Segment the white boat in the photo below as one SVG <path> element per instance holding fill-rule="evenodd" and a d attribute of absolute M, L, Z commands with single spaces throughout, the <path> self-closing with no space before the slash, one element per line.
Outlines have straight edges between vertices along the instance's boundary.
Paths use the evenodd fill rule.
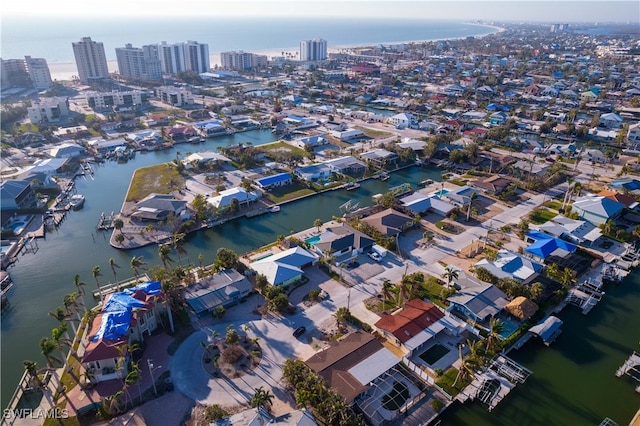
<path fill-rule="evenodd" d="M 72 209 L 76 210 L 80 209 L 84 205 L 85 199 L 84 195 L 78 194 L 77 194 L 70 197 L 69 202 L 70 205 Z"/>
<path fill-rule="evenodd" d="M 346 184 L 345 189 L 349 191 L 352 190 L 354 190 L 360 187 L 360 184 L 356 182 L 350 182 Z"/>
<path fill-rule="evenodd" d="M 268 210 L 273 213 L 281 211 L 280 210 L 280 206 L 276 205 L 272 207 Z"/>

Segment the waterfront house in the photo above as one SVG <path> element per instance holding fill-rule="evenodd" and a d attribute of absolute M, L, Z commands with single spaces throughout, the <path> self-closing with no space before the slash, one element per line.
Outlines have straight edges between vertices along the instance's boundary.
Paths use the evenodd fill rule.
<path fill-rule="evenodd" d="M 334 226 L 328 226 L 320 236 L 319 241 L 312 246 L 319 255 L 330 257 L 336 256 L 343 263 L 356 257 L 361 253 L 368 252 L 375 243 L 375 240 L 345 224 L 344 222 Z"/>
<path fill-rule="evenodd" d="M 160 281 L 150 281 L 106 296 L 104 303 L 99 308 L 99 313 L 90 324 L 87 332 L 83 338 L 78 352 L 81 362 L 85 370 L 91 372 L 92 382 L 96 383 L 109 380 L 126 378 L 128 372 L 128 363 L 131 355 L 128 351 L 128 346 L 135 342 L 143 342 L 145 335 L 149 336 L 161 325 L 168 325 L 173 332 L 173 321 L 169 307 L 161 290 Z"/>
<path fill-rule="evenodd" d="M 193 125 L 200 135 L 204 137 L 210 137 L 227 134 L 227 130 L 224 126 L 222 122 L 218 120 L 213 119 L 211 120 L 203 121 L 194 123 Z"/>
<path fill-rule="evenodd" d="M 78 126 L 66 127 L 61 127 L 53 131 L 52 135 L 59 140 L 63 140 L 78 139 L 90 136 L 91 134 L 87 127 L 83 125 Z M 45 142 L 47 141 L 43 138 L 38 142 Z"/>
<path fill-rule="evenodd" d="M 252 202 L 256 201 L 259 197 L 256 192 L 249 192 L 241 187 L 234 187 L 220 192 L 217 196 L 208 198 L 207 201 L 218 209 L 225 209 L 231 206 L 232 200 L 234 199 L 238 200 L 239 206 L 248 205 Z"/>
<path fill-rule="evenodd" d="M 191 138 L 195 137 L 198 133 L 193 127 L 189 126 L 180 125 L 176 125 L 165 131 L 165 135 L 173 141 L 177 143 L 183 142 L 187 142 Z"/>
<path fill-rule="evenodd" d="M 267 191 L 273 188 L 283 186 L 290 185 L 292 182 L 292 176 L 288 173 L 280 173 L 276 174 L 253 180 L 259 188 Z"/>
<path fill-rule="evenodd" d="M 492 284 L 483 283 L 469 277 L 465 277 L 464 281 L 473 283 L 473 285 L 466 285 L 453 295 L 448 298 L 450 305 L 447 311 L 454 311 L 471 320 L 478 323 L 485 323 L 492 317 L 498 314 L 509 301 L 506 294 Z M 462 281 L 459 277 L 458 281 Z"/>
<path fill-rule="evenodd" d="M 182 161 L 186 168 L 193 167 L 193 166 L 200 167 L 204 167 L 216 165 L 220 165 L 220 163 L 231 163 L 231 160 L 227 157 L 221 154 L 211 151 L 204 151 L 200 152 L 194 153 L 188 156 L 183 158 Z"/>
<path fill-rule="evenodd" d="M 402 143 L 401 141 L 395 145 L 402 149 L 410 149 L 416 152 L 421 153 L 422 153 L 427 143 L 425 141 L 415 140 L 413 139 L 405 138 Z"/>
<path fill-rule="evenodd" d="M 444 198 L 446 198 L 448 202 L 460 207 L 464 207 L 468 206 L 471 201 L 472 194 L 479 194 L 477 190 L 468 186 L 465 186 L 455 189 L 444 194 Z"/>
<path fill-rule="evenodd" d="M 167 194 L 162 194 L 152 193 L 135 204 L 130 217 L 143 220 L 158 221 L 167 219 L 170 215 L 174 215 L 177 217 L 187 217 L 187 201 L 177 199 L 171 195 Z"/>
<path fill-rule="evenodd" d="M 363 162 L 351 156 L 343 156 L 320 163 L 316 163 L 309 165 L 298 167 L 292 172 L 302 179 L 309 181 L 325 180 L 334 173 L 345 174 L 354 174 L 363 173 L 366 168 L 366 164 Z"/>
<path fill-rule="evenodd" d="M 310 136 L 294 140 L 294 141 L 290 142 L 301 149 L 305 149 L 308 147 L 313 147 L 313 148 L 328 144 L 328 140 L 325 136 L 321 135 L 313 135 L 315 136 Z"/>
<path fill-rule="evenodd" d="M 331 342 L 328 347 L 315 354 L 304 362 L 312 370 L 322 378 L 330 388 L 344 398 L 347 403 L 357 405 L 359 410 L 366 418 L 369 424 L 378 425 L 390 424 L 402 411 L 404 406 L 415 398 L 421 392 L 416 385 L 417 380 L 411 372 L 399 366 L 400 360 L 369 333 L 355 332 L 347 335 L 339 340 Z M 381 402 L 386 395 L 401 383 L 406 391 L 405 397 L 400 400 L 399 407 L 393 410 L 385 407 Z"/>
<path fill-rule="evenodd" d="M 475 268 L 483 268 L 498 278 L 511 278 L 522 282 L 527 280 L 532 276 L 543 269 L 544 265 L 518 254 L 513 253 L 504 249 L 498 251 L 495 261 L 487 258 L 481 260 L 475 264 Z"/>
<path fill-rule="evenodd" d="M 220 307 L 227 308 L 240 302 L 241 299 L 249 295 L 253 288 L 253 286 L 245 276 L 232 269 L 227 269 L 209 276 L 205 276 L 197 282 L 186 287 L 183 292 L 185 300 L 193 311 L 198 315 L 207 312 L 214 312 L 216 308 Z"/>
<path fill-rule="evenodd" d="M 49 156 L 56 158 L 63 158 L 78 157 L 83 155 L 86 150 L 85 148 L 77 144 L 73 143 L 63 143 L 49 150 Z"/>
<path fill-rule="evenodd" d="M 426 195 L 416 191 L 415 193 L 399 199 L 399 202 L 414 215 L 421 215 L 428 212 L 432 212 L 442 216 L 446 216 L 457 207 L 434 194 L 430 195 Z"/>
<path fill-rule="evenodd" d="M 579 197 L 572 205 L 572 210 L 578 213 L 579 216 L 597 226 L 603 224 L 609 220 L 616 219 L 622 212 L 625 206 L 624 204 L 606 197 L 594 195 L 588 195 L 590 196 Z"/>
<path fill-rule="evenodd" d="M 432 303 L 417 299 L 412 299 L 402 309 L 391 314 L 384 314 L 373 326 L 390 341 L 402 349 L 409 358 L 417 353 L 426 346 L 437 340 L 441 333 L 456 336 L 460 334 L 461 330 L 466 329 L 465 324 L 454 317 L 447 315 Z"/>
<path fill-rule="evenodd" d="M 388 166 L 396 167 L 397 165 L 398 155 L 385 149 L 377 148 L 365 152 L 359 155 L 360 159 L 365 161 L 369 161 L 376 165 L 377 167 L 384 168 Z"/>
<path fill-rule="evenodd" d="M 406 230 L 414 225 L 413 219 L 409 216 L 390 208 L 361 219 L 361 222 L 366 223 L 379 231 L 382 235 L 394 237 Z"/>
<path fill-rule="evenodd" d="M 530 243 L 530 245 L 525 248 L 525 252 L 543 261 L 551 256 L 565 257 L 577 250 L 577 246 L 564 240 L 539 231 L 529 231 L 525 237 L 525 242 Z"/>
<path fill-rule="evenodd" d="M 318 256 L 301 247 L 297 246 L 284 251 L 253 262 L 249 264 L 249 268 L 257 273 L 265 276 L 268 282 L 272 285 L 285 287 L 299 281 L 302 277 L 303 273 L 303 269 L 314 264 L 318 261 Z"/>
<path fill-rule="evenodd" d="M 119 138 L 111 140 L 100 139 L 92 140 L 88 142 L 88 147 L 96 153 L 103 153 L 114 150 L 120 147 L 127 147 L 127 141 L 123 138 Z"/>
<path fill-rule="evenodd" d="M 36 200 L 35 193 L 31 186 L 30 181 L 24 180 L 7 180 L 0 183 L 0 207 L 3 212 L 14 210 L 27 209 L 32 208 L 36 206 Z"/>
<path fill-rule="evenodd" d="M 522 296 L 518 296 L 504 307 L 504 310 L 514 317 L 519 320 L 524 321 L 532 317 L 539 309 L 538 305 L 534 302 Z"/>
<path fill-rule="evenodd" d="M 528 176 L 530 175 L 535 176 L 539 176 L 544 174 L 551 166 L 546 162 L 542 163 L 534 161 L 520 160 L 513 164 L 514 168 L 519 170 L 523 176 Z"/>

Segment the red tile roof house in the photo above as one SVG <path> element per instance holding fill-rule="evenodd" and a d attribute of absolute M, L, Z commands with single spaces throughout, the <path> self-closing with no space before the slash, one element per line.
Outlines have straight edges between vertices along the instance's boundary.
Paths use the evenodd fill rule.
<path fill-rule="evenodd" d="M 122 379 L 128 375 L 128 363 L 131 355 L 128 351 L 129 345 L 138 342 L 144 342 L 145 332 L 149 337 L 166 320 L 173 333 L 173 322 L 172 315 L 158 281 L 151 281 L 108 295 L 98 314 L 90 325 L 90 329 L 85 333 L 78 353 L 84 369 L 88 372 L 92 384 L 115 379 Z"/>
<path fill-rule="evenodd" d="M 418 354 L 428 347 L 432 346 L 441 337 L 450 336 L 456 339 L 465 329 L 470 333 L 477 334 L 470 326 L 447 313 L 442 312 L 438 307 L 431 303 L 418 299 L 413 299 L 407 303 L 403 309 L 391 315 L 385 315 L 373 325 L 391 342 L 393 342 L 406 352 L 406 357 L 411 357 L 414 353 Z"/>

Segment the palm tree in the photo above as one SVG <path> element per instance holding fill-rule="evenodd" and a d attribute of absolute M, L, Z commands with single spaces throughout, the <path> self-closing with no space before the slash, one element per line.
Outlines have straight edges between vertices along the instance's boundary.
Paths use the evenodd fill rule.
<path fill-rule="evenodd" d="M 529 293 L 530 294 L 530 298 L 537 302 L 540 298 L 544 292 L 544 288 L 543 284 L 539 282 L 535 282 L 535 283 L 531 285 Z"/>
<path fill-rule="evenodd" d="M 386 301 L 392 298 L 393 294 L 392 292 L 393 286 L 393 284 L 387 279 L 386 278 L 382 284 L 382 286 L 381 293 L 383 297 L 383 305 L 382 310 L 385 310 L 386 306 Z"/>
<path fill-rule="evenodd" d="M 489 333 L 487 337 L 487 351 L 493 352 L 496 347 L 497 343 L 498 343 L 500 334 L 504 331 L 504 323 L 497 318 L 492 318 L 490 321 L 490 326 Z"/>
<path fill-rule="evenodd" d="M 74 292 L 68 294 L 64 296 L 63 301 L 66 317 L 68 321 L 71 325 L 74 335 L 77 335 L 76 321 L 79 325 L 81 321 L 81 316 L 79 310 L 78 300 L 79 296 Z"/>
<path fill-rule="evenodd" d="M 402 300 L 403 305 L 413 298 L 416 288 L 415 282 L 411 279 L 404 275 L 398 286 L 399 294 L 399 300 Z"/>
<path fill-rule="evenodd" d="M 316 227 L 317 231 L 320 232 L 320 228 L 323 224 L 322 220 L 320 219 L 315 219 L 313 223 L 313 226 Z"/>
<path fill-rule="evenodd" d="M 447 288 L 450 288 L 453 281 L 459 278 L 459 270 L 451 265 L 447 265 L 449 266 L 445 267 L 445 271 L 441 276 L 441 277 L 446 279 L 447 281 Z"/>
<path fill-rule="evenodd" d="M 560 282 L 566 287 L 568 287 L 572 285 L 574 279 L 574 275 L 572 270 L 566 267 L 565 267 L 560 278 Z"/>
<path fill-rule="evenodd" d="M 478 196 L 476 192 L 472 192 L 470 196 L 467 213 L 466 220 L 468 222 L 470 218 L 471 210 L 473 203 L 477 198 Z"/>
<path fill-rule="evenodd" d="M 557 279 L 557 278 L 559 274 L 559 269 L 557 264 L 555 263 L 553 263 L 546 267 L 547 275 L 547 276 L 553 279 Z"/>
<path fill-rule="evenodd" d="M 137 282 L 139 278 L 139 270 L 147 263 L 143 261 L 143 256 L 133 256 L 130 262 L 130 266 L 133 272 L 136 279 Z"/>
<path fill-rule="evenodd" d="M 263 408 L 269 412 L 271 408 L 274 396 L 269 390 L 266 390 L 262 387 L 257 387 L 255 393 L 251 400 L 251 406 L 258 409 Z"/>
<path fill-rule="evenodd" d="M 114 276 L 114 280 L 116 284 L 117 290 L 120 291 L 119 283 L 117 279 L 116 269 L 120 266 L 116 264 L 114 259 L 112 256 L 109 260 L 109 264 L 111 269 Z"/>
<path fill-rule="evenodd" d="M 74 277 L 74 285 L 76 288 L 78 297 L 81 302 L 83 315 L 85 311 L 86 313 L 86 304 L 84 299 L 85 291 L 83 287 L 87 284 L 81 281 L 80 280 L 80 276 L 81 275 L 77 274 Z"/>
<path fill-rule="evenodd" d="M 92 274 L 95 280 L 98 291 L 99 298 L 100 298 L 102 302 L 102 293 L 100 288 L 100 284 L 98 278 L 98 277 L 102 275 L 100 271 L 100 266 L 96 265 L 92 270 Z"/>
<path fill-rule="evenodd" d="M 345 327 L 350 316 L 350 313 L 347 307 L 340 307 L 334 314 L 336 321 L 338 329 L 342 329 Z"/>
<path fill-rule="evenodd" d="M 62 361 L 53 355 L 54 350 L 56 350 L 57 344 L 53 340 L 46 337 L 43 337 L 40 341 L 41 354 L 44 356 L 47 364 L 47 368 L 51 369 L 52 376 L 55 380 L 55 385 L 57 389 L 61 387 L 61 382 L 56 370 L 56 365 L 62 364 Z"/>
<path fill-rule="evenodd" d="M 160 259 L 162 262 L 164 267 L 167 268 L 169 264 L 173 261 L 170 257 L 169 253 L 170 255 L 171 250 L 169 246 L 165 244 L 161 245 L 159 245 L 158 250 L 159 255 Z"/>

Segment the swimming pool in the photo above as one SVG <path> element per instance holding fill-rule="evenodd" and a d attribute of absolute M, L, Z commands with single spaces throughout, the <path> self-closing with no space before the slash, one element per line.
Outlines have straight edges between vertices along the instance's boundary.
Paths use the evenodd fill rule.
<path fill-rule="evenodd" d="M 26 216 L 22 215 L 13 218 L 5 225 L 5 229 L 11 229 L 15 235 L 20 235 L 31 221 L 34 217 L 30 215 Z"/>
<path fill-rule="evenodd" d="M 502 339 L 506 339 L 512 335 L 519 327 L 519 323 L 518 323 L 513 320 L 509 318 L 500 318 L 500 322 L 501 321 L 503 325 L 503 329 L 502 330 L 499 334 Z"/>
<path fill-rule="evenodd" d="M 442 197 L 450 192 L 450 190 L 444 189 L 443 187 L 443 189 L 436 191 L 430 194 L 430 195 L 440 197 L 438 198 L 442 198 Z"/>
<path fill-rule="evenodd" d="M 305 242 L 312 246 L 316 244 L 320 241 L 320 235 L 317 235 L 310 238 L 306 239 L 305 238 Z"/>

